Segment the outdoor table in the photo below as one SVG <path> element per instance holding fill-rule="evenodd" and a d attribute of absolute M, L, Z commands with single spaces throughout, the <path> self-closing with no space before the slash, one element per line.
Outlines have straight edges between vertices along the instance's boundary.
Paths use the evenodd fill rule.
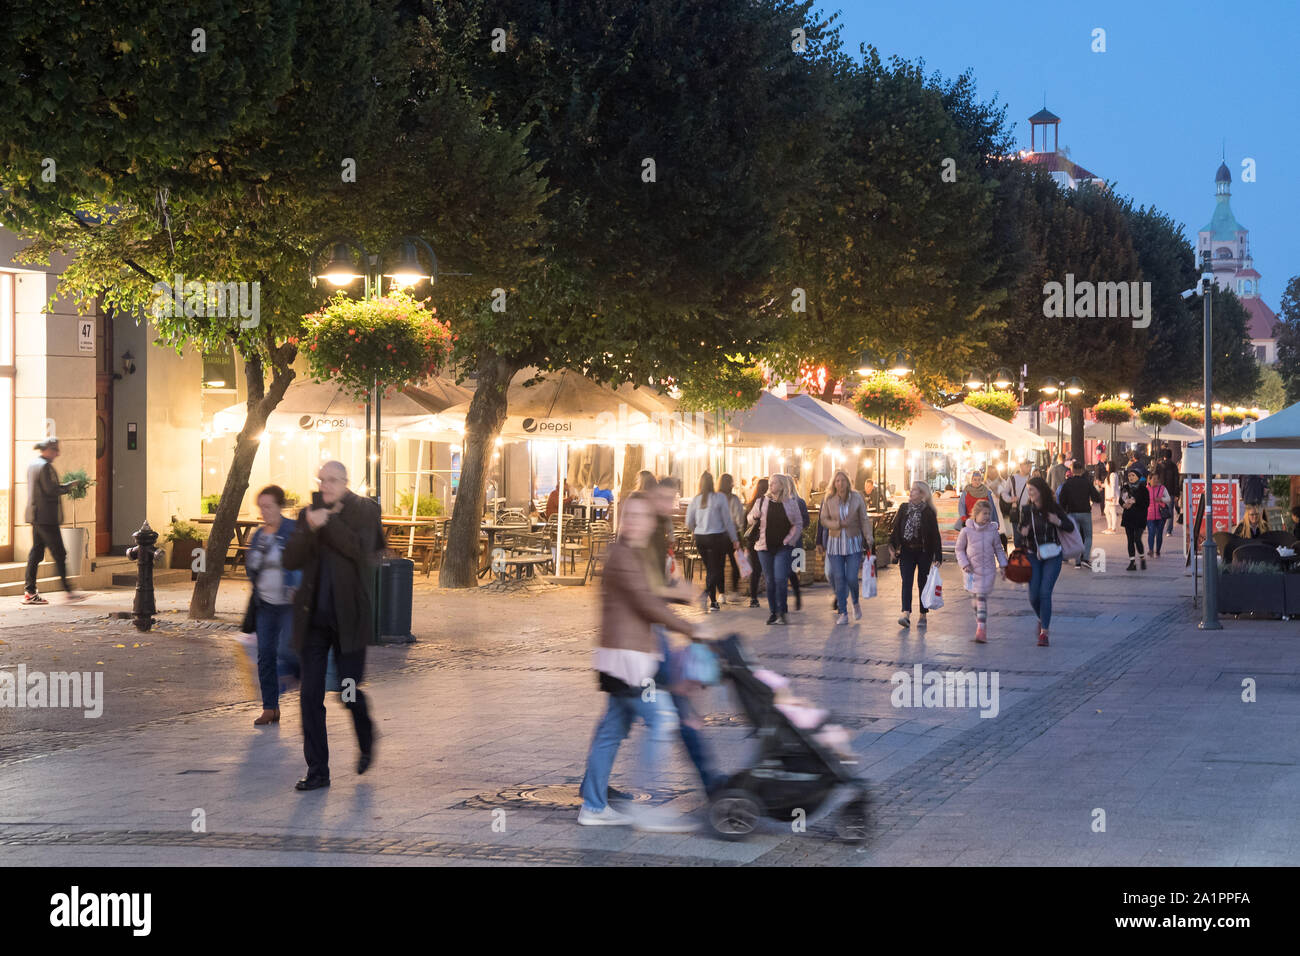
<path fill-rule="evenodd" d="M 259 519 L 243 518 L 237 518 L 234 527 L 236 542 L 233 567 L 237 568 L 240 554 L 248 549 L 248 540 L 252 531 L 262 526 L 264 522 Z M 208 514 L 190 520 L 194 523 L 202 525 L 213 525 L 216 515 Z"/>
<path fill-rule="evenodd" d="M 499 524 L 492 522 L 483 522 L 480 526 L 482 531 L 486 532 L 488 539 L 488 546 L 487 551 L 488 563 L 480 568 L 478 576 L 482 577 L 491 570 L 491 555 L 494 549 L 496 532 L 501 531 L 511 531 L 518 532 L 522 531 L 537 530 L 546 526 L 545 522 L 532 521 L 531 527 L 515 524 Z"/>

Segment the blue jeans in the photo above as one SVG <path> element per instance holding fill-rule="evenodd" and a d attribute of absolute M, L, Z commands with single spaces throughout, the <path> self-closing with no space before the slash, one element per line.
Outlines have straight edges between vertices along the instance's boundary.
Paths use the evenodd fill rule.
<path fill-rule="evenodd" d="M 293 604 L 278 605 L 270 604 L 258 600 L 255 611 L 255 629 L 258 640 L 258 675 L 264 709 L 278 709 L 279 677 L 299 674 L 299 664 L 291 643 L 293 623 Z"/>
<path fill-rule="evenodd" d="M 585 773 L 580 788 L 583 807 L 589 811 L 600 812 L 608 805 L 606 797 L 610 777 L 619 746 L 629 733 L 634 722 L 638 717 L 646 724 L 647 732 L 641 748 L 637 776 L 637 786 L 648 791 L 656 770 L 662 766 L 664 753 L 677 723 L 670 694 L 658 690 L 653 701 L 643 700 L 644 691 L 639 689 L 634 696 L 608 695 L 607 707 L 597 726 L 590 746 Z"/>
<path fill-rule="evenodd" d="M 792 557 L 792 547 L 786 546 L 775 551 L 767 550 L 757 551 L 766 583 L 768 607 L 771 614 L 787 614 L 787 593 Z"/>
<path fill-rule="evenodd" d="M 1042 629 L 1047 630 L 1050 626 L 1052 608 L 1051 601 L 1052 593 L 1062 567 L 1062 557 L 1058 555 L 1049 559 L 1039 559 L 1035 553 L 1029 553 L 1028 557 L 1031 565 L 1031 578 L 1029 584 L 1029 595 L 1032 608 L 1040 619 Z"/>
<path fill-rule="evenodd" d="M 863 557 L 863 552 L 856 552 L 844 555 L 826 555 L 826 566 L 836 594 L 837 607 L 841 613 L 847 613 L 849 597 L 856 607 L 859 603 L 858 577 Z"/>
<path fill-rule="evenodd" d="M 1169 519 L 1160 518 L 1155 520 L 1147 520 L 1147 551 L 1150 553 L 1157 553 L 1161 550 L 1164 533 L 1164 526 Z"/>
<path fill-rule="evenodd" d="M 1083 549 L 1080 559 L 1076 560 L 1076 567 L 1079 566 L 1079 560 L 1084 561 L 1091 562 L 1092 558 L 1093 533 L 1092 514 L 1088 513 L 1069 513 L 1070 518 L 1080 533 Z"/>

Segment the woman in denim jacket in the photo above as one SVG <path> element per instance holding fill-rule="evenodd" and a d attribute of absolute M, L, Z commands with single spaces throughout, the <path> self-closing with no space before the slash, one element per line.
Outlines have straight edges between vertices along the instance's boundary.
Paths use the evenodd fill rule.
<path fill-rule="evenodd" d="M 281 677 L 299 675 L 299 665 L 292 647 L 293 595 L 301 580 L 302 571 L 288 571 L 280 564 L 284 546 L 296 528 L 296 522 L 281 513 L 286 501 L 283 489 L 274 484 L 259 491 L 256 501 L 265 525 L 255 531 L 250 542 L 246 560 L 246 571 L 254 586 L 255 629 L 258 640 L 258 678 L 262 696 L 263 712 L 254 722 L 255 727 L 278 722 L 280 715 L 278 701 Z"/>

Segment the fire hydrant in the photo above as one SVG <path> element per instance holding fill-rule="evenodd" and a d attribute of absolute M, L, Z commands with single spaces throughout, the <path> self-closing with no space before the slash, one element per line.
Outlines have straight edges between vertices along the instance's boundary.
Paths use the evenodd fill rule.
<path fill-rule="evenodd" d="M 137 544 L 127 549 L 126 556 L 137 562 L 137 580 L 133 608 L 135 618 L 134 625 L 139 631 L 146 632 L 151 629 L 156 608 L 154 594 L 153 571 L 154 561 L 163 557 L 165 552 L 153 548 L 159 536 L 150 526 L 146 520 L 138 531 L 131 535 Z"/>

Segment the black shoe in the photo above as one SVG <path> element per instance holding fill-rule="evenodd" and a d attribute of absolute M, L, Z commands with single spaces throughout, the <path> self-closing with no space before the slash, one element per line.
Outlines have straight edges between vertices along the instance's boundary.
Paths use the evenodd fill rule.
<path fill-rule="evenodd" d="M 374 757 L 374 749 L 372 745 L 371 751 L 367 752 L 362 752 L 359 757 L 357 767 L 357 771 L 358 775 L 364 774 L 371 765 Z"/>
<path fill-rule="evenodd" d="M 1146 570 L 1147 568 L 1146 561 L 1143 557 L 1140 561 L 1141 570 Z"/>
<path fill-rule="evenodd" d="M 765 623 L 768 625 L 772 625 L 778 622 L 778 614 L 771 614 Z"/>
<path fill-rule="evenodd" d="M 751 599 L 748 606 L 751 608 L 756 608 L 760 606 L 760 602 L 756 599 Z"/>
<path fill-rule="evenodd" d="M 1131 559 L 1127 566 L 1125 570 L 1128 571 L 1136 571 L 1137 569 L 1135 561 Z"/>
<path fill-rule="evenodd" d="M 785 613 L 781 613 L 779 616 L 779 623 L 782 625 L 788 625 L 787 617 Z"/>
<path fill-rule="evenodd" d="M 716 612 L 720 611 L 720 606 L 716 601 L 710 604 L 709 610 L 712 612 Z"/>
<path fill-rule="evenodd" d="M 309 776 L 301 779 L 295 784 L 295 789 L 299 791 L 307 791 L 322 788 L 330 787 L 330 779 L 326 776 L 321 776 L 315 777 Z"/>

